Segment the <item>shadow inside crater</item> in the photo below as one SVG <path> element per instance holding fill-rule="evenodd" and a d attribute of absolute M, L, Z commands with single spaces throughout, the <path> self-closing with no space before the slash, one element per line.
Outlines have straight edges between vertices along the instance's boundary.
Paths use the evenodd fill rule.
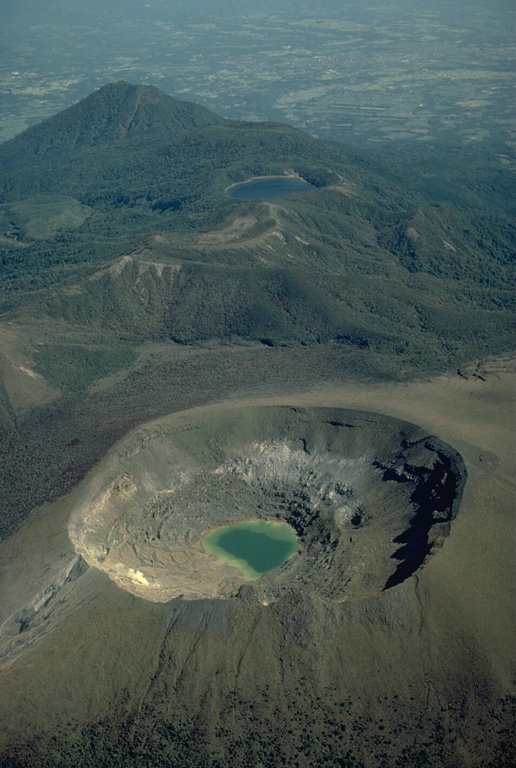
<path fill-rule="evenodd" d="M 435 445 L 425 441 L 425 448 L 435 453 L 436 458 L 432 467 L 404 465 L 402 474 L 390 468 L 386 469 L 383 476 L 384 481 L 404 482 L 417 481 L 417 486 L 409 499 L 416 509 L 408 527 L 404 532 L 393 539 L 394 543 L 402 545 L 390 557 L 400 561 L 394 572 L 388 578 L 384 586 L 384 591 L 401 583 L 411 576 L 421 567 L 432 550 L 440 547 L 449 531 L 449 527 L 459 507 L 466 474 L 465 466 L 458 453 L 450 455 L 450 446 L 446 454 L 438 449 Z"/>

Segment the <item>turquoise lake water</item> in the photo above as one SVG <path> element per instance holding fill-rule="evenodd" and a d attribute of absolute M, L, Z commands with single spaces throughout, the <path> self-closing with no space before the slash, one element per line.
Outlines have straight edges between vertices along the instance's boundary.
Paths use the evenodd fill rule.
<path fill-rule="evenodd" d="M 246 580 L 256 580 L 269 571 L 281 567 L 298 550 L 298 538 L 294 530 L 287 523 L 259 520 L 251 520 L 229 526 L 225 526 L 214 530 L 205 535 L 202 541 L 202 545 L 205 551 L 227 562 L 241 571 Z"/>
<path fill-rule="evenodd" d="M 253 179 L 231 187 L 226 191 L 231 197 L 242 200 L 248 200 L 269 199 L 293 193 L 306 192 L 316 189 L 313 185 L 303 179 L 280 176 L 272 176 L 264 178 Z"/>

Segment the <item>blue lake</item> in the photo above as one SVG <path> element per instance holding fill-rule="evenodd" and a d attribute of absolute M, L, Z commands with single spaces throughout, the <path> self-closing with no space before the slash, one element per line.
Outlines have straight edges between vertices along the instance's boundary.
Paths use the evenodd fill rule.
<path fill-rule="evenodd" d="M 295 193 L 306 192 L 316 189 L 313 185 L 303 179 L 295 177 L 277 176 L 266 177 L 251 179 L 245 182 L 229 187 L 227 190 L 228 195 L 236 199 L 243 200 L 254 200 L 269 199 Z"/>

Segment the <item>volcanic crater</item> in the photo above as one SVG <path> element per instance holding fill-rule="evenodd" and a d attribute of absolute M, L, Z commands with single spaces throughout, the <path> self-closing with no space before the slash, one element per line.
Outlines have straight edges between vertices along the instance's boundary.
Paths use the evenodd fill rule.
<path fill-rule="evenodd" d="M 443 543 L 459 506 L 467 474 L 461 456 L 449 445 L 415 425 L 378 414 L 322 407 L 258 406 L 249 407 L 221 406 L 173 414 L 138 428 L 116 444 L 81 485 L 69 524 L 69 534 L 77 552 L 91 565 L 105 572 L 121 587 L 142 598 L 164 603 L 182 595 L 183 599 L 222 598 L 251 593 L 266 604 L 293 590 L 306 589 L 336 601 L 366 598 L 401 583 L 423 565 L 428 556 Z M 298 533 L 299 549 L 282 567 L 268 572 L 256 581 L 246 582 L 240 570 L 203 550 L 203 535 L 215 528 L 255 519 L 286 522 Z"/>

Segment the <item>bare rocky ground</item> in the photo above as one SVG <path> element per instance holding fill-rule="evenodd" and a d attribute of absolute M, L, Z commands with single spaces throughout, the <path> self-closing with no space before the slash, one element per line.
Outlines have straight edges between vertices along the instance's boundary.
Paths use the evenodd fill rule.
<path fill-rule="evenodd" d="M 91 765 L 254 766 L 493 766 L 513 766 L 514 639 L 514 381 L 506 362 L 494 361 L 424 382 L 397 384 L 344 381 L 312 386 L 311 390 L 240 398 L 239 407 L 278 406 L 341 408 L 382 414 L 418 425 L 421 435 L 434 435 L 460 453 L 468 476 L 459 510 L 445 539 L 420 568 L 388 589 L 372 589 L 367 596 L 340 600 L 308 585 L 283 592 L 270 602 L 252 586 L 244 586 L 230 599 L 173 600 L 162 604 L 144 600 L 115 585 L 104 572 L 83 566 L 68 538 L 69 516 L 80 500 L 81 486 L 50 504 L 36 508 L 17 532 L 1 544 L 2 602 L 1 737 L 3 766 Z M 372 564 L 384 556 L 380 537 L 363 558 L 362 576 L 378 581 Z M 234 410 L 233 400 L 218 404 L 220 414 Z"/>

